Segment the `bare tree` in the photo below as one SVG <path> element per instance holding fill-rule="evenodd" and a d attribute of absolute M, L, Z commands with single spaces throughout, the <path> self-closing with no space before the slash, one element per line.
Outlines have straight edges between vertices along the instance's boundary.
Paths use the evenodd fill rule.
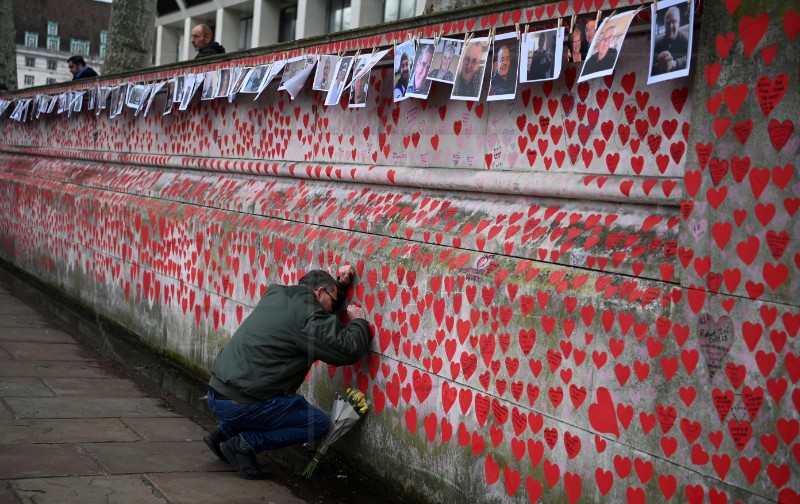
<path fill-rule="evenodd" d="M 14 23 L 13 4 L 13 0 L 0 0 L 0 85 L 4 85 L 8 90 L 17 90 L 16 45 L 15 41 L 16 33 Z"/>
<path fill-rule="evenodd" d="M 157 1 L 153 0 L 114 0 L 112 5 L 109 30 L 107 55 L 104 64 L 104 74 L 110 74 L 139 69 L 150 65 L 155 27 Z"/>

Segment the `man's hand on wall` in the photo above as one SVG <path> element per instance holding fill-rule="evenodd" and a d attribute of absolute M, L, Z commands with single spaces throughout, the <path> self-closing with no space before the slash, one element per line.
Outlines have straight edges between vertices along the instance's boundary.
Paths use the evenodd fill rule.
<path fill-rule="evenodd" d="M 347 305 L 347 314 L 350 320 L 353 320 L 358 318 L 365 319 L 364 311 L 361 307 L 352 305 Z"/>
<path fill-rule="evenodd" d="M 354 268 L 351 264 L 346 264 L 339 267 L 336 276 L 337 281 L 341 283 L 346 286 L 348 286 L 354 281 L 356 273 Z"/>

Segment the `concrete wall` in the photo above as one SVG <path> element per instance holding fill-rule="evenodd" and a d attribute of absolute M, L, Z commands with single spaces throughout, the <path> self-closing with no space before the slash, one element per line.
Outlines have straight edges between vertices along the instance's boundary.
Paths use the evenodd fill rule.
<path fill-rule="evenodd" d="M 450 102 L 448 87 L 434 85 L 430 99 L 392 104 L 389 67 L 376 69 L 368 107 L 359 111 L 322 106 L 323 97 L 306 89 L 294 100 L 272 88 L 260 100 L 197 102 L 166 117 L 53 116 L 26 124 L 4 122 L 0 134 L 0 253 L 6 259 L 79 298 L 140 334 L 145 341 L 205 370 L 269 283 L 293 283 L 304 270 L 356 263 L 361 282 L 348 294 L 366 309 L 374 334 L 369 354 L 357 365 L 334 369 L 318 363 L 306 391 L 311 400 L 327 409 L 333 392 L 354 383 L 374 401 L 373 411 L 339 447 L 376 476 L 432 502 L 606 502 L 797 501 L 799 449 L 800 367 L 798 289 L 798 208 L 797 139 L 793 114 L 798 108 L 797 4 L 704 2 L 695 37 L 698 50 L 690 77 L 647 86 L 649 29 L 628 35 L 614 77 L 576 84 L 577 67 L 568 65 L 555 83 L 522 85 L 514 102 Z M 470 30 L 571 14 L 573 5 L 551 4 L 421 27 L 421 32 Z M 322 53 L 390 43 L 405 31 L 325 44 Z M 164 70 L 142 78 L 166 78 L 177 71 Z"/>

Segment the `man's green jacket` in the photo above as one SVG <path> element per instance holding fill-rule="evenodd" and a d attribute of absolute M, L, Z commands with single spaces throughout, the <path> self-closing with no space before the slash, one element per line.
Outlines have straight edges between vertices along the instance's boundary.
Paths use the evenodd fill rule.
<path fill-rule="evenodd" d="M 302 383 L 313 363 L 318 359 L 333 365 L 347 365 L 355 363 L 365 353 L 369 340 L 369 327 L 365 320 L 357 318 L 344 327 L 336 315 L 326 311 L 316 298 L 312 288 L 305 285 L 287 286 L 271 285 L 251 314 L 246 318 L 214 362 L 209 385 L 218 392 L 238 402 L 251 403 L 265 400 L 280 394 L 293 395 Z M 343 290 L 338 296 L 344 296 Z"/>

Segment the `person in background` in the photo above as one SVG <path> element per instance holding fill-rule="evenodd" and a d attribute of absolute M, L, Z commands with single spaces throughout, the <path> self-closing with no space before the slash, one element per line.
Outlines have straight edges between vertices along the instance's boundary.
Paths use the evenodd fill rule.
<path fill-rule="evenodd" d="M 568 57 L 568 61 L 573 62 L 579 62 L 583 61 L 582 47 L 582 43 L 583 35 L 579 27 L 575 27 L 570 36 Z"/>
<path fill-rule="evenodd" d="M 196 59 L 226 53 L 225 48 L 217 42 L 213 41 L 213 32 L 207 24 L 200 24 L 191 29 L 191 44 L 198 53 L 195 58 Z"/>
<path fill-rule="evenodd" d="M 350 305 L 346 307 L 347 323 L 343 324 L 335 314 L 336 307 L 344 304 L 346 287 L 353 279 L 355 272 L 349 265 L 339 269 L 339 281 L 323 270 L 311 270 L 294 286 L 271 285 L 251 313 L 242 323 L 214 361 L 208 386 L 207 405 L 220 422 L 203 440 L 216 456 L 231 464 L 244 479 L 267 479 L 271 474 L 260 467 L 255 454 L 292 445 L 320 442 L 331 428 L 327 415 L 307 402 L 297 391 L 317 359 L 336 366 L 355 364 L 366 351 L 369 341 L 369 326 L 360 307 Z"/>
<path fill-rule="evenodd" d="M 667 73 L 677 70 L 681 70 L 686 68 L 689 41 L 687 36 L 684 32 L 680 30 L 680 10 L 675 6 L 668 8 L 664 18 L 664 33 L 657 37 L 654 47 L 652 75 Z"/>
<path fill-rule="evenodd" d="M 87 66 L 83 56 L 77 55 L 73 55 L 67 61 L 69 70 L 73 75 L 73 80 L 98 77 L 97 72 L 89 66 Z"/>

